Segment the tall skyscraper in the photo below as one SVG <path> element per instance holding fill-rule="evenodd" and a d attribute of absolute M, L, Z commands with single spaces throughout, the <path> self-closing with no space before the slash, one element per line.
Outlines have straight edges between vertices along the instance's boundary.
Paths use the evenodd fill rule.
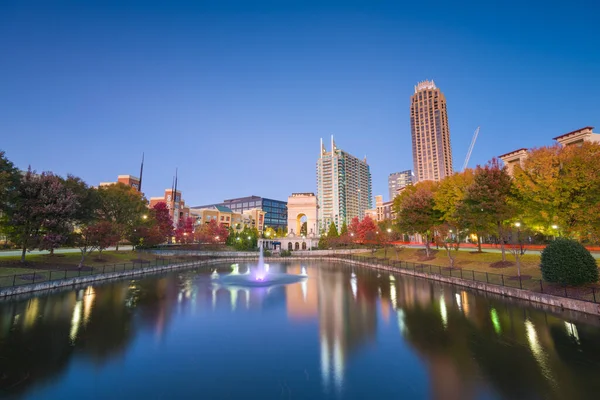
<path fill-rule="evenodd" d="M 396 195 L 398 190 L 410 185 L 414 184 L 414 175 L 411 170 L 406 170 L 406 171 L 391 173 L 388 178 L 389 201 L 393 200 Z"/>
<path fill-rule="evenodd" d="M 411 128 L 414 172 L 417 181 L 428 180 L 438 181 L 453 174 L 450 135 L 445 95 L 435 86 L 434 81 L 426 81 L 416 84 L 414 93 L 411 98 Z"/>
<path fill-rule="evenodd" d="M 321 153 L 317 165 L 317 186 L 319 230 L 327 230 L 332 221 L 339 229 L 345 220 L 349 224 L 352 218 L 356 217 L 363 218 L 365 210 L 372 208 L 372 185 L 370 169 L 366 159 L 361 160 L 336 147 L 332 135 L 331 140 L 331 151 L 327 152 L 321 138 Z"/>

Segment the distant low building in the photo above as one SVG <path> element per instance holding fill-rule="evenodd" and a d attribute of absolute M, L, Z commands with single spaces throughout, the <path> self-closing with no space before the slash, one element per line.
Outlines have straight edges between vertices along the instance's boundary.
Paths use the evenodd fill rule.
<path fill-rule="evenodd" d="M 264 222 L 265 212 L 257 208 L 246 210 L 241 213 L 235 212 L 227 207 L 219 205 L 213 205 L 203 208 L 194 208 L 190 209 L 190 214 L 192 218 L 195 218 L 197 225 L 207 224 L 214 220 L 219 224 L 228 228 L 230 227 L 238 231 L 242 230 L 246 227 L 251 228 L 255 228 L 261 233 L 263 232 L 265 227 Z"/>
<path fill-rule="evenodd" d="M 194 209 L 203 209 L 215 206 L 221 206 L 226 207 L 233 212 L 243 214 L 247 211 L 258 209 L 264 212 L 263 217 L 263 221 L 256 221 L 257 225 L 263 226 L 258 230 L 262 231 L 266 227 L 270 227 L 276 230 L 280 228 L 285 230 L 288 221 L 287 206 L 287 202 L 279 200 L 271 199 L 253 195 L 244 197 L 224 200 L 222 203 L 191 207 Z M 260 215 L 253 212 L 257 218 Z"/>
<path fill-rule="evenodd" d="M 101 186 L 109 186 L 118 183 L 122 183 L 131 187 L 139 191 L 140 185 L 140 178 L 130 175 L 118 175 L 118 178 L 116 182 L 102 182 L 98 185 Z"/>

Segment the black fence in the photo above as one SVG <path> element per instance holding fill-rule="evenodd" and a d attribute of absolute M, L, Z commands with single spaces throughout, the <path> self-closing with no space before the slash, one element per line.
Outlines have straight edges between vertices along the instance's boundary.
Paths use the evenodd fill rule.
<path fill-rule="evenodd" d="M 597 303 L 600 301 L 600 288 L 592 286 L 566 286 L 544 282 L 543 280 L 509 275 L 446 267 L 434 265 L 399 261 L 383 258 L 358 256 L 352 255 L 332 255 L 336 258 L 350 260 L 375 265 L 384 265 L 427 275 L 449 277 L 457 278 L 501 286 L 515 288 L 562 297 Z"/>
<path fill-rule="evenodd" d="M 42 270 L 6 276 L 0 276 L 0 288 L 20 286 L 35 284 L 46 282 L 63 280 L 78 277 L 98 275 L 117 272 L 136 270 L 171 264 L 175 264 L 173 259 L 156 258 L 150 261 L 146 260 L 134 261 L 123 263 L 108 264 L 96 267 L 87 267 L 85 266 L 80 269 L 76 267 L 66 269 L 48 270 Z M 179 264 L 185 261 L 178 261 Z"/>

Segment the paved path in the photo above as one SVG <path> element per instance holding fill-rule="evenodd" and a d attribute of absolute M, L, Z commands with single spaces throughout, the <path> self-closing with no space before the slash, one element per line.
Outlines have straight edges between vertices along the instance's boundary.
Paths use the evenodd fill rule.
<path fill-rule="evenodd" d="M 8 251 L 0 251 L 0 257 L 21 256 L 21 250 L 10 250 Z M 66 253 L 78 253 L 81 251 L 77 248 L 61 248 L 55 250 L 55 254 Z M 35 254 L 49 254 L 49 251 L 44 251 L 34 250 L 26 254 L 30 254 L 34 255 Z M 128 245 L 123 246 L 119 246 L 119 250 L 132 250 L 132 246 Z M 110 247 L 104 250 L 107 251 L 113 251 L 117 249 L 114 247 Z"/>

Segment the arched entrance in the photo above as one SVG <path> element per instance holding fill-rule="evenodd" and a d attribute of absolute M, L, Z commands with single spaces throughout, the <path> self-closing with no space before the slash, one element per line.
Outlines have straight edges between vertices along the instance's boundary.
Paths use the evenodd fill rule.
<path fill-rule="evenodd" d="M 288 245 L 288 250 L 291 251 L 292 251 L 293 247 L 292 242 L 289 242 Z"/>
<path fill-rule="evenodd" d="M 295 242 L 295 250 L 299 250 L 300 249 L 300 245 L 299 242 Z"/>
<path fill-rule="evenodd" d="M 302 250 L 306 250 L 307 248 L 306 242 L 302 242 Z"/>

